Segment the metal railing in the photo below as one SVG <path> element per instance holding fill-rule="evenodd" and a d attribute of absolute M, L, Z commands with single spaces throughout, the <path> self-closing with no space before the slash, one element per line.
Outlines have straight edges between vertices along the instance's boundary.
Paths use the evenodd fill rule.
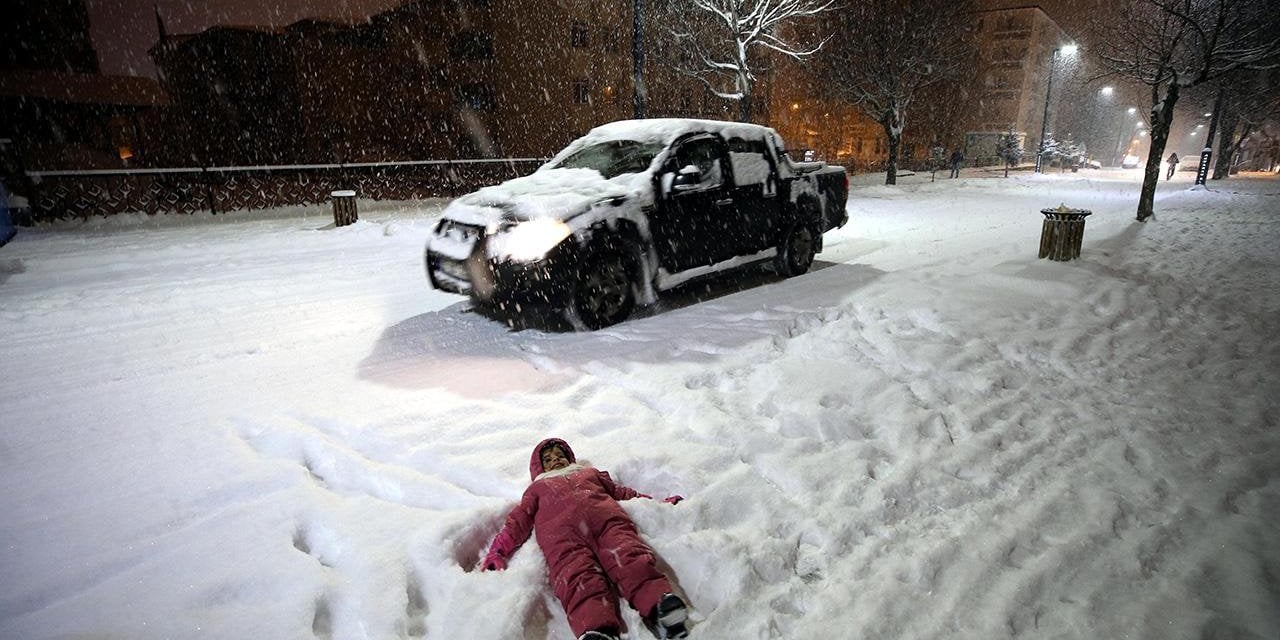
<path fill-rule="evenodd" d="M 364 163 L 63 171 L 31 171 L 26 174 L 31 183 L 30 205 L 34 222 L 140 212 L 151 214 L 248 211 L 327 202 L 333 190 L 355 190 L 361 199 L 384 200 L 411 200 L 462 195 L 479 187 L 529 173 L 546 161 L 541 158 L 505 158 L 493 159 L 435 160 Z"/>

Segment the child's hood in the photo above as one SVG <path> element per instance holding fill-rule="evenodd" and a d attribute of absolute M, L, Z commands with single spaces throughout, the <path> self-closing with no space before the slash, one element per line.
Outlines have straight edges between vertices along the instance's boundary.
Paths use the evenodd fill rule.
<path fill-rule="evenodd" d="M 547 447 L 553 444 L 560 446 L 571 464 L 576 463 L 576 457 L 570 446 L 563 439 L 555 438 L 547 438 L 540 442 L 533 450 L 531 457 L 529 466 L 531 481 L 537 478 L 544 470 L 542 465 L 541 456 L 543 450 Z"/>

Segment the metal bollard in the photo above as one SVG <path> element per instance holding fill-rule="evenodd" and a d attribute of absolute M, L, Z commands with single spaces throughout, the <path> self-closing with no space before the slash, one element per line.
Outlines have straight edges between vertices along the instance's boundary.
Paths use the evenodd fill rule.
<path fill-rule="evenodd" d="M 358 220 L 358 215 L 356 201 L 356 192 L 352 190 L 341 190 L 331 192 L 332 206 L 335 226 L 339 227 L 352 224 Z"/>

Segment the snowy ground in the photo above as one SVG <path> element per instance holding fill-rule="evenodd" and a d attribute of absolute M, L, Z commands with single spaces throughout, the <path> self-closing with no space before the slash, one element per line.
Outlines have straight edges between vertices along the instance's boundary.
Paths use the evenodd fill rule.
<path fill-rule="evenodd" d="M 583 458 L 644 493 L 687 495 L 677 507 L 642 500 L 625 503 L 695 608 L 694 638 L 1278 638 L 1280 630 L 1280 179 L 1254 174 L 1189 192 L 1190 174 L 1160 185 L 1157 220 L 1134 223 L 1138 171 L 929 181 L 920 175 L 888 188 L 869 175 L 852 193 L 850 225 L 833 233 L 813 272 L 786 282 L 751 273 L 676 294 L 642 317 L 591 335 L 517 330 L 469 312 L 463 298 L 427 290 L 420 251 L 443 202 L 364 206 L 360 224 L 332 230 L 326 208 L 212 217 L 123 217 L 21 232 L 0 258 L 0 638 L 568 638 L 568 628 L 549 592 L 537 546 L 525 546 L 506 573 L 472 571 L 484 546 L 525 486 L 529 448 L 543 436 L 565 436 Z M 1042 208 L 1062 203 L 1091 209 L 1082 259 L 1062 264 L 1036 260 Z M 648 635 L 629 611 L 632 639 Z"/>

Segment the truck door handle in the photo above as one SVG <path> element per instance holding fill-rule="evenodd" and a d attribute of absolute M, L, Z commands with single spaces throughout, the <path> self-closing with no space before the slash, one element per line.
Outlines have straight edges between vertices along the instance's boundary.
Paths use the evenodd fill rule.
<path fill-rule="evenodd" d="M 715 205 L 722 206 L 732 205 L 734 201 L 732 198 L 724 198 L 726 199 L 716 200 L 714 203 Z"/>

